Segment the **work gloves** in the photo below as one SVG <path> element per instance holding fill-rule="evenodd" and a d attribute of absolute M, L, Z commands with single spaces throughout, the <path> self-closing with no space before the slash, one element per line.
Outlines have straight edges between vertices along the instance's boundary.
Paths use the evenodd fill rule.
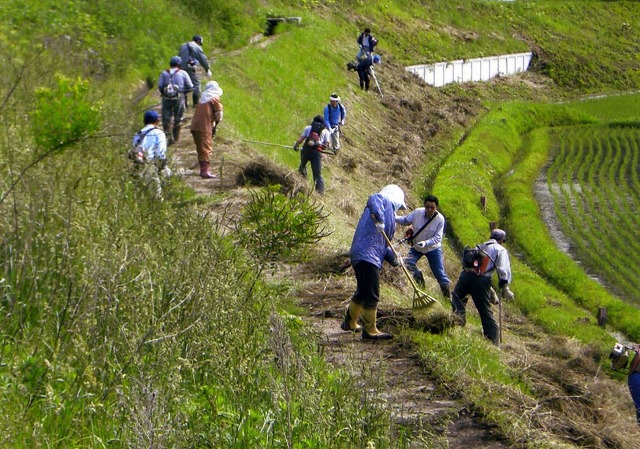
<path fill-rule="evenodd" d="M 208 76 L 206 77 L 211 77 L 212 75 L 212 74 L 211 70 L 207 70 L 206 75 Z"/>
<path fill-rule="evenodd" d="M 493 305 L 498 305 L 500 302 L 500 300 L 496 292 L 492 286 L 490 289 L 490 300 Z"/>
<path fill-rule="evenodd" d="M 384 222 L 376 222 L 375 224 L 377 231 L 381 234 L 382 234 L 386 231 L 385 230 Z"/>
<path fill-rule="evenodd" d="M 390 264 L 393 267 L 397 267 L 401 265 L 402 263 L 402 259 L 399 255 L 391 261 Z"/>
<path fill-rule="evenodd" d="M 296 141 L 293 146 L 293 150 L 297 152 L 298 150 L 299 152 L 299 147 L 297 141 Z"/>
<path fill-rule="evenodd" d="M 514 293 L 510 290 L 508 284 L 505 284 L 502 288 L 502 295 L 505 300 L 510 301 L 514 299 L 515 297 Z"/>

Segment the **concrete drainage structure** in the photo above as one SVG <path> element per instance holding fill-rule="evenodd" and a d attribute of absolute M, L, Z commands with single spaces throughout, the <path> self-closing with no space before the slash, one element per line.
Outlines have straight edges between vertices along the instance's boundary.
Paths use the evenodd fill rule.
<path fill-rule="evenodd" d="M 416 75 L 429 84 L 438 87 L 455 82 L 459 83 L 472 81 L 475 82 L 488 80 L 497 76 L 505 76 L 527 71 L 532 57 L 532 53 L 520 53 L 514 54 L 464 60 L 459 60 L 447 62 L 442 62 L 429 65 L 415 65 L 406 67 L 406 70 Z"/>

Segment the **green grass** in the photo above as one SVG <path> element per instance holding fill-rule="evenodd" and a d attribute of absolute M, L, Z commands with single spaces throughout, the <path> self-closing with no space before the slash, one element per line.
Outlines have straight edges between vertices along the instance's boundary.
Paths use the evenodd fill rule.
<path fill-rule="evenodd" d="M 299 2 L 163 1 L 143 5 L 127 1 L 58 3 L 42 0 L 31 2 L 4 1 L 0 7 L 0 54 L 11 69 L 0 89 L 2 99 L 0 137 L 0 191 L 4 195 L 20 173 L 38 157 L 30 118 L 40 109 L 45 128 L 48 122 L 45 105 L 37 105 L 34 87 L 51 85 L 57 71 L 90 81 L 86 101 L 100 109 L 84 115 L 85 120 L 100 115 L 103 126 L 27 170 L 0 206 L 1 251 L 0 281 L 0 407 L 3 411 L 1 447 L 147 447 L 151 445 L 207 447 L 364 447 L 372 440 L 377 447 L 411 447 L 410 439 L 399 436 L 386 411 L 359 390 L 361 380 L 379 389 L 375 379 L 359 379 L 327 366 L 315 345 L 315 335 L 290 314 L 289 284 L 266 284 L 238 241 L 220 235 L 220 229 L 181 185 L 168 185 L 164 206 L 151 202 L 126 174 L 122 155 L 144 109 L 154 104 L 150 97 L 134 103 L 140 78 L 154 79 L 180 44 L 197 32 L 205 36 L 205 50 L 216 49 L 215 76 L 224 88 L 225 130 L 232 138 L 291 144 L 311 118 L 321 112 L 330 92 L 353 98 L 354 82 L 345 75 L 344 63 L 354 55 L 356 34 L 365 26 L 372 26 L 385 59 L 401 65 L 526 50 L 533 39 L 544 50 L 542 71 L 561 86 L 581 89 L 637 87 L 637 27 L 618 26 L 622 18 L 633 17 L 638 6 L 625 2 L 595 2 L 578 9 L 573 2 L 455 3 L 448 1 Z M 443 163 L 434 188 L 460 242 L 474 243 L 486 237 L 488 220 L 501 220 L 504 206 L 492 192 L 494 180 L 518 163 L 522 134 L 540 125 L 570 123 L 576 114 L 510 105 L 491 113 L 445 164 L 439 157 L 454 150 L 459 133 L 453 125 L 424 145 L 448 147 L 430 162 L 431 174 Z M 463 329 L 444 336 L 418 335 L 432 350 L 424 356 L 438 365 L 464 350 L 472 356 L 443 364 L 436 375 L 451 384 L 483 416 L 494 421 L 511 441 L 520 441 L 531 432 L 499 416 L 501 394 L 528 394 L 533 386 L 516 375 L 491 345 Z M 551 333 L 573 336 L 602 348 L 610 341 L 583 310 L 523 264 L 513 261 L 517 306 Z M 447 88 L 442 92 L 453 97 L 476 96 L 485 103 L 512 95 L 538 95 L 531 89 L 501 85 Z M 274 42 L 242 48 L 263 27 L 266 12 L 303 16 L 302 27 L 282 26 Z M 291 169 L 298 165 L 297 153 L 260 146 L 260 153 Z M 374 100 L 350 104 L 351 118 L 367 112 L 374 118 L 391 111 Z M 611 32 L 595 34 L 594 15 L 611 24 Z M 348 188 L 361 197 L 367 188 L 363 180 L 351 180 Z M 340 238 L 346 239 L 349 227 L 330 216 Z M 479 194 L 491 198 L 487 212 L 478 210 Z M 586 57 L 596 49 L 603 50 L 597 67 Z M 400 296 L 396 289 L 384 285 L 384 296 Z M 470 388 L 454 377 L 475 382 Z M 575 321 L 589 322 L 578 329 Z"/>

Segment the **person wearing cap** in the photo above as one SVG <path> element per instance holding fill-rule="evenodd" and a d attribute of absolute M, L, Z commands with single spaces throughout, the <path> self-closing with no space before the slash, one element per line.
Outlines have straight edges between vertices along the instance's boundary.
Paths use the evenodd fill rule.
<path fill-rule="evenodd" d="M 307 180 L 307 171 L 306 166 L 310 161 L 313 176 L 315 189 L 320 195 L 324 195 L 324 181 L 321 174 L 323 153 L 324 149 L 330 145 L 330 134 L 324 125 L 324 117 L 318 114 L 313 120 L 310 125 L 306 126 L 303 131 L 295 142 L 293 147 L 296 152 L 300 144 L 304 142 L 301 152 L 301 158 L 298 172 Z"/>
<path fill-rule="evenodd" d="M 366 91 L 369 91 L 371 68 L 373 64 L 380 64 L 381 60 L 379 55 L 373 55 L 370 53 L 366 53 L 364 58 L 360 59 L 357 65 L 356 69 L 358 73 L 359 77 L 359 82 L 360 88 Z"/>
<path fill-rule="evenodd" d="M 187 72 L 191 80 L 194 87 L 192 96 L 194 109 L 198 104 L 201 93 L 201 89 L 200 82 L 197 71 L 197 66 L 201 65 L 208 77 L 212 76 L 208 60 L 202 49 L 203 40 L 200 35 L 194 35 L 192 41 L 186 42 L 180 46 L 178 53 L 182 61 L 181 68 Z"/>
<path fill-rule="evenodd" d="M 452 308 L 455 321 L 463 327 L 466 323 L 466 313 L 467 295 L 471 295 L 474 303 L 480 315 L 484 336 L 497 345 L 499 341 L 499 329 L 491 308 L 492 300 L 492 290 L 491 277 L 497 272 L 499 280 L 499 287 L 505 300 L 513 300 L 514 296 L 509 287 L 511 280 L 511 271 L 508 251 L 503 245 L 506 240 L 506 232 L 500 229 L 493 229 L 490 235 L 490 239 L 479 246 L 488 259 L 487 264 L 481 272 L 463 269 L 452 293 Z"/>
<path fill-rule="evenodd" d="M 345 121 L 347 113 L 345 107 L 341 103 L 340 97 L 335 92 L 329 96 L 329 102 L 324 109 L 324 120 L 325 126 L 331 135 L 331 148 L 334 153 L 338 152 L 340 148 L 340 127 L 345 125 Z"/>
<path fill-rule="evenodd" d="M 170 68 L 161 72 L 158 82 L 158 87 L 162 100 L 162 104 L 161 108 L 163 129 L 169 145 L 176 144 L 179 140 L 186 99 L 186 95 L 194 88 L 190 78 L 186 72 L 180 69 L 181 59 L 179 56 L 174 56 L 169 61 Z"/>
<path fill-rule="evenodd" d="M 206 85 L 193 114 L 190 129 L 196 146 L 197 156 L 200 168 L 200 178 L 208 179 L 217 177 L 209 171 L 211 159 L 213 137 L 216 133 L 219 125 L 223 118 L 223 106 L 220 99 L 223 93 L 217 81 L 209 81 Z"/>
<path fill-rule="evenodd" d="M 358 61 L 367 53 L 373 53 L 378 41 L 372 34 L 371 36 L 371 31 L 369 28 L 365 28 L 363 32 L 358 36 L 357 41 L 359 46 L 359 50 L 356 56 L 356 60 Z"/>
<path fill-rule="evenodd" d="M 411 272 L 418 285 L 425 286 L 425 281 L 422 271 L 417 267 L 417 263 L 424 255 L 427 259 L 431 270 L 439 285 L 445 299 L 450 300 L 450 281 L 445 271 L 444 264 L 444 255 L 441 247 L 445 223 L 445 217 L 437 210 L 439 203 L 438 197 L 429 194 L 423 200 L 424 207 L 418 208 L 405 216 L 395 216 L 396 223 L 404 226 L 411 225 L 411 230 L 415 232 L 408 238 L 412 245 L 405 261 L 406 268 Z"/>
<path fill-rule="evenodd" d="M 340 328 L 345 331 L 357 332 L 362 331 L 362 340 L 387 340 L 393 338 L 391 334 L 379 331 L 376 325 L 377 311 L 380 292 L 379 286 L 380 278 L 380 271 L 385 260 L 393 266 L 398 266 L 400 262 L 396 257 L 394 251 L 387 244 L 383 232 L 390 240 L 394 234 L 396 226 L 395 219 L 395 212 L 401 209 L 406 209 L 404 193 L 400 187 L 392 183 L 384 187 L 380 192 L 371 195 L 357 225 L 352 242 L 350 253 L 351 264 L 355 274 L 357 286 L 349 304 L 346 309 L 344 319 Z M 364 326 L 359 326 L 358 321 L 361 316 Z"/>
<path fill-rule="evenodd" d="M 153 110 L 148 110 L 143 115 L 144 127 L 133 137 L 133 144 L 144 151 L 140 158 L 143 163 L 142 169 L 139 173 L 141 181 L 150 191 L 155 198 L 162 199 L 161 183 L 160 176 L 165 177 L 169 177 L 171 173 L 167 166 L 167 159 L 166 155 L 167 147 L 165 134 L 158 127 L 160 120 L 158 113 Z"/>

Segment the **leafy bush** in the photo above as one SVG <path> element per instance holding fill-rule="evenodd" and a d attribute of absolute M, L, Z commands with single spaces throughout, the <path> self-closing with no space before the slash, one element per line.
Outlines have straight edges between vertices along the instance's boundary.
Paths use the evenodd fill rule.
<path fill-rule="evenodd" d="M 311 200 L 309 196 L 299 193 L 288 196 L 280 193 L 280 186 L 273 186 L 259 190 L 251 191 L 251 199 L 244 209 L 242 218 L 236 227 L 237 236 L 242 238 L 243 243 L 256 259 L 265 262 L 285 259 L 297 254 L 299 259 L 301 250 L 306 246 L 317 242 L 331 233 L 324 225 L 324 221 L 327 216 L 323 211 L 323 207 Z"/>
<path fill-rule="evenodd" d="M 100 124 L 100 109 L 98 105 L 92 105 L 87 97 L 89 83 L 80 79 L 72 80 L 59 74 L 55 76 L 56 85 L 52 88 L 43 87 L 36 90 L 37 103 L 36 110 L 32 118 L 32 125 L 35 142 L 42 148 L 46 150 L 60 149 L 89 136 L 97 130 Z"/>

